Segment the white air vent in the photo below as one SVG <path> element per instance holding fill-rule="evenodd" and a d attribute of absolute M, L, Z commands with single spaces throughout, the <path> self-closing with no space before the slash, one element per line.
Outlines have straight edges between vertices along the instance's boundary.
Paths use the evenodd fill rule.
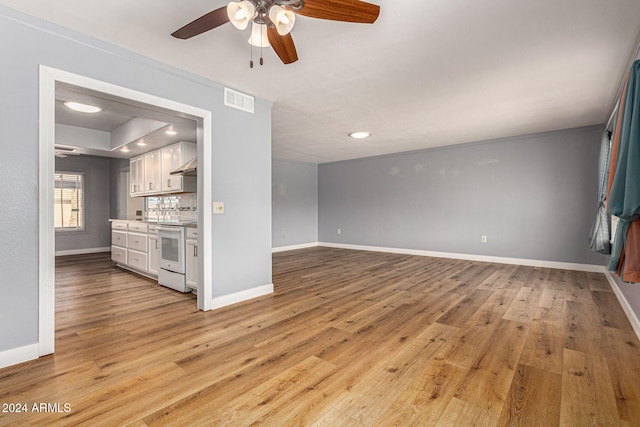
<path fill-rule="evenodd" d="M 254 97 L 252 96 L 241 93 L 225 87 L 224 94 L 224 105 L 234 108 L 239 109 L 246 112 L 254 113 Z"/>
<path fill-rule="evenodd" d="M 76 151 L 76 147 L 63 145 L 55 144 L 55 150 L 58 151 L 68 153 L 74 152 Z"/>
<path fill-rule="evenodd" d="M 54 153 L 56 157 L 60 158 L 64 158 L 68 155 L 78 155 L 81 153 L 78 153 L 76 147 L 61 145 L 56 144 L 55 147 Z"/>

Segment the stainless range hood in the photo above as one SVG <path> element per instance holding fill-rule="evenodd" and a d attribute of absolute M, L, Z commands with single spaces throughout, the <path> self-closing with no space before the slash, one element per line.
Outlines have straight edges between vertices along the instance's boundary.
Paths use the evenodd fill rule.
<path fill-rule="evenodd" d="M 189 161 L 170 173 L 172 175 L 193 176 L 197 176 L 197 157 Z"/>

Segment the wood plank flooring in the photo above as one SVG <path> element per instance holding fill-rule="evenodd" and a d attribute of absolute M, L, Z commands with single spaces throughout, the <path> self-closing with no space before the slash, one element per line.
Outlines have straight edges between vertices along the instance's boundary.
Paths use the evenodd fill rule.
<path fill-rule="evenodd" d="M 274 294 L 211 312 L 198 312 L 194 295 L 183 295 L 115 267 L 106 254 L 63 257 L 56 262 L 56 355 L 0 370 L 0 404 L 26 404 L 27 412 L 0 412 L 0 425 L 181 426 L 580 426 L 640 426 L 640 344 L 603 274 L 325 248 L 313 248 L 273 254 Z"/>

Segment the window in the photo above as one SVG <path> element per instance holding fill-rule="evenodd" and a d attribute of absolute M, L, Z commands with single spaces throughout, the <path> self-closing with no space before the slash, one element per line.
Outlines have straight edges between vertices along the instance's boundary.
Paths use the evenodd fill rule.
<path fill-rule="evenodd" d="M 54 189 L 55 231 L 77 231 L 84 230 L 84 174 L 71 172 L 55 172 L 55 179 Z"/>

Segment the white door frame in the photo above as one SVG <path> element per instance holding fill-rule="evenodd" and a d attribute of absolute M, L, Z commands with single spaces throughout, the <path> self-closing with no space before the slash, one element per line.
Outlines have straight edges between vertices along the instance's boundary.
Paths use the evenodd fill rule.
<path fill-rule="evenodd" d="M 55 134 L 55 87 L 57 82 L 65 83 L 164 108 L 192 116 L 198 123 L 197 133 L 198 167 L 198 199 L 199 251 L 202 255 L 201 260 L 206 260 L 206 255 L 212 253 L 212 241 L 211 237 L 212 221 L 210 213 L 206 208 L 212 206 L 212 167 L 211 163 L 212 129 L 212 115 L 210 111 L 64 71 L 41 65 L 39 71 L 39 235 L 38 261 L 39 275 L 39 356 L 53 353 L 55 346 L 55 240 L 54 217 L 54 179 L 55 165 L 54 156 Z M 212 295 L 212 278 L 211 263 L 199 262 L 201 281 L 198 285 L 197 301 L 198 309 L 209 310 L 213 308 Z"/>

